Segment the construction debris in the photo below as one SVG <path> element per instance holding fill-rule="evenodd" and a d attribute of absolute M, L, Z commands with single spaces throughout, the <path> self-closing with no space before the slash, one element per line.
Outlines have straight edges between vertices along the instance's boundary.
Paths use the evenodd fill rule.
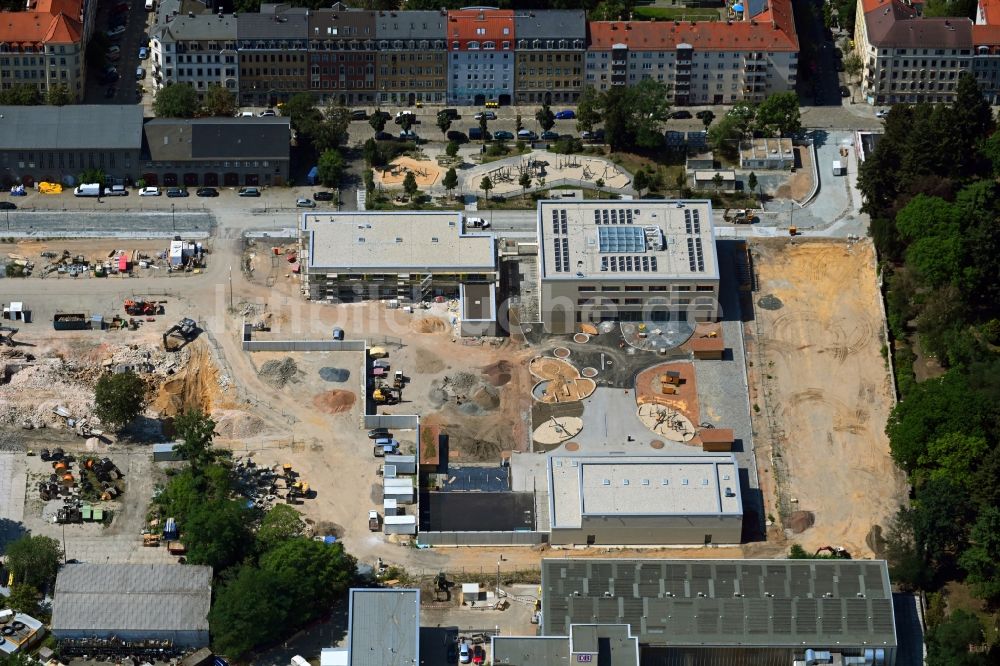
<path fill-rule="evenodd" d="M 290 356 L 280 360 L 271 360 L 264 363 L 258 371 L 258 375 L 260 379 L 269 385 L 277 389 L 283 388 L 287 384 L 295 380 L 299 370 L 294 360 Z"/>

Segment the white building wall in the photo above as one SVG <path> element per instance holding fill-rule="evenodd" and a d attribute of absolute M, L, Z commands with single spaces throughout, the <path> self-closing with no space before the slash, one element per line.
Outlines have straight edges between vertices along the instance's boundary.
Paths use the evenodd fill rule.
<path fill-rule="evenodd" d="M 472 104 L 478 94 L 484 96 L 486 101 L 498 101 L 501 95 L 509 95 L 513 101 L 515 77 L 515 60 L 513 50 L 468 50 L 466 51 L 450 51 L 448 66 L 448 103 L 465 104 Z"/>

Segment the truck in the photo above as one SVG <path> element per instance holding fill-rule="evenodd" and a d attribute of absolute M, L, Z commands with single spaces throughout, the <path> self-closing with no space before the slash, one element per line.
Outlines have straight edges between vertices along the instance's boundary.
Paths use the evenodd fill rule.
<path fill-rule="evenodd" d="M 386 454 L 391 455 L 398 452 L 398 442 L 395 440 L 389 440 L 390 443 L 386 443 L 376 444 L 373 448 L 373 455 L 376 457 L 385 457 Z"/>
<path fill-rule="evenodd" d="M 74 189 L 74 196 L 79 197 L 100 197 L 102 192 L 102 185 L 97 183 L 82 183 Z"/>
<path fill-rule="evenodd" d="M 381 518 L 376 510 L 370 510 L 368 513 L 368 518 L 369 530 L 373 532 L 379 531 L 381 527 Z"/>
<path fill-rule="evenodd" d="M 398 390 L 403 388 L 405 380 L 402 370 L 395 370 L 393 378 L 393 387 Z"/>
<path fill-rule="evenodd" d="M 839 176 L 846 175 L 846 168 L 843 162 L 839 160 L 835 160 L 832 164 L 832 172 L 834 176 Z"/>
<path fill-rule="evenodd" d="M 90 328 L 90 319 L 85 313 L 56 313 L 53 318 L 53 326 L 55 330 L 85 330 Z"/>

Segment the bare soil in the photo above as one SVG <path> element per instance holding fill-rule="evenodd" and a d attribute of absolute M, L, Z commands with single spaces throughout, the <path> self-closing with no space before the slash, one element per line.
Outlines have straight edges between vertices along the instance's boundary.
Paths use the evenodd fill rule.
<path fill-rule="evenodd" d="M 748 350 L 760 478 L 769 513 L 784 521 L 785 534 L 809 551 L 824 545 L 844 546 L 856 557 L 874 555 L 865 538 L 876 524 L 883 526 L 906 496 L 904 476 L 892 462 L 884 426 L 894 400 L 887 365 L 880 352 L 883 342 L 874 252 L 871 243 L 807 242 L 782 240 L 756 242 L 752 248 L 760 287 L 754 295 L 755 304 L 768 297 L 772 308 L 755 307 L 756 322 L 748 325 L 754 336 Z M 815 515 L 815 525 L 794 536 L 790 516 L 794 511 L 808 511 Z"/>
<path fill-rule="evenodd" d="M 356 399 L 356 394 L 350 391 L 338 390 L 331 390 L 314 396 L 312 402 L 315 407 L 324 413 L 331 414 L 337 414 L 349 411 L 353 406 Z"/>

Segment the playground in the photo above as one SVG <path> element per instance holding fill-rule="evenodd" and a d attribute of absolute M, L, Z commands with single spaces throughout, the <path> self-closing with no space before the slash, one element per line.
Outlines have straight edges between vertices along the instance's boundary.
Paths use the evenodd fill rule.
<path fill-rule="evenodd" d="M 441 176 L 441 169 L 435 162 L 426 160 L 416 160 L 406 156 L 395 159 L 385 169 L 376 169 L 375 174 L 376 182 L 385 187 L 401 187 L 408 173 L 414 174 L 418 188 L 426 189 L 436 184 Z"/>
<path fill-rule="evenodd" d="M 520 193 L 524 190 L 518 181 L 527 173 L 532 180 L 532 187 L 538 187 L 543 179 L 546 185 L 553 186 L 567 184 L 596 187 L 599 180 L 605 189 L 618 190 L 627 190 L 632 180 L 631 175 L 610 161 L 598 158 L 579 155 L 564 155 L 543 151 L 535 151 L 529 154 L 497 161 L 475 167 L 465 177 L 466 189 L 477 190 L 484 176 L 489 178 L 493 185 L 491 196 L 500 197 Z"/>

